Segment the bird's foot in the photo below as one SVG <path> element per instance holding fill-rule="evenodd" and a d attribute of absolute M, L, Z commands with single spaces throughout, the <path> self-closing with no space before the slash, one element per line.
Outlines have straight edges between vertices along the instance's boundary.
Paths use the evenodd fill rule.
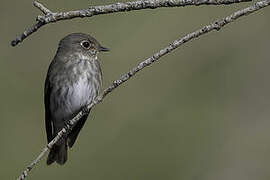
<path fill-rule="evenodd" d="M 89 114 L 90 110 L 88 109 L 87 105 L 83 107 L 82 108 L 82 113 L 85 115 Z"/>

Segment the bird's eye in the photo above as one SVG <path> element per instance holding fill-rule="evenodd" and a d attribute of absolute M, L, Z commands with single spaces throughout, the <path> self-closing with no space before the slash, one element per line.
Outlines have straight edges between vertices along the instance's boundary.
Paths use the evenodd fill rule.
<path fill-rule="evenodd" d="M 87 41 L 82 41 L 81 44 L 84 48 L 89 49 L 90 45 L 91 44 Z"/>

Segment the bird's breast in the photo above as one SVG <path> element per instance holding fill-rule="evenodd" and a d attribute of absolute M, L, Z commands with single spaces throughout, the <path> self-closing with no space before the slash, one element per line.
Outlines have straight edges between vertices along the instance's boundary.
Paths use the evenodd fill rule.
<path fill-rule="evenodd" d="M 52 94 L 51 95 L 51 110 L 56 117 L 56 119 L 66 119 L 70 118 L 79 111 L 83 107 L 92 102 L 93 100 L 98 94 L 99 89 L 101 85 L 101 78 L 102 80 L 100 68 L 98 62 L 91 62 L 84 60 L 80 60 L 82 61 L 72 62 L 77 64 L 66 64 L 64 68 L 59 72 L 55 72 L 58 74 L 51 78 L 54 85 Z"/>

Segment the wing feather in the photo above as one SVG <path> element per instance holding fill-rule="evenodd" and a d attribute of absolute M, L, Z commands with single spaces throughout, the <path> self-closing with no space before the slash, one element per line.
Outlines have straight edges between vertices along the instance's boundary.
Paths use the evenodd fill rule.
<path fill-rule="evenodd" d="M 50 97 L 52 90 L 52 88 L 49 81 L 49 79 L 47 76 L 45 83 L 44 97 L 45 109 L 45 124 L 47 136 L 47 138 L 48 144 L 53 138 L 53 134 L 52 121 L 51 117 L 52 119 L 50 108 Z"/>

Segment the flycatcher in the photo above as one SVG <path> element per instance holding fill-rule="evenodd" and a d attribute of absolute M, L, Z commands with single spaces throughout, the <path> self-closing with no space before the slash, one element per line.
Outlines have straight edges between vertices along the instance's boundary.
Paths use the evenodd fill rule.
<path fill-rule="evenodd" d="M 100 45 L 98 41 L 89 35 L 81 33 L 72 33 L 62 39 L 59 44 L 57 52 L 49 67 L 45 84 L 45 94 L 44 98 L 45 106 L 45 120 L 48 144 L 64 126 L 66 122 L 72 118 L 87 105 L 91 103 L 98 94 L 102 81 L 102 74 L 97 55 L 102 51 L 108 51 L 108 49 Z M 76 139 L 88 116 L 89 113 L 82 117 L 68 134 L 60 139 L 51 149 L 47 159 L 47 164 L 49 165 L 56 161 L 58 164 L 63 165 L 67 160 L 67 150 L 73 146 Z"/>

